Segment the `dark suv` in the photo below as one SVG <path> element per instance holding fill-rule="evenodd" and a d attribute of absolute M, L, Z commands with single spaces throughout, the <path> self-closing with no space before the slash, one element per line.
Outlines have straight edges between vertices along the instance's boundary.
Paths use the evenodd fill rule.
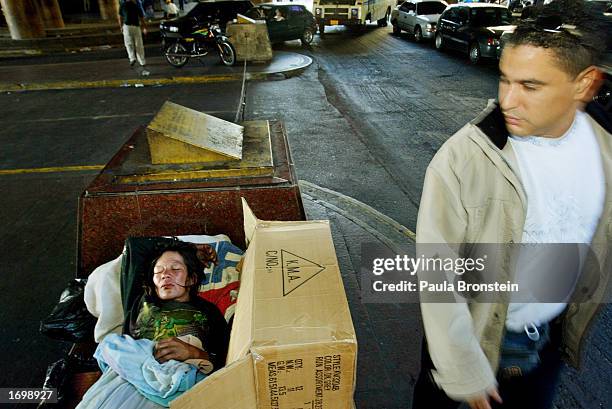
<path fill-rule="evenodd" d="M 228 22 L 236 18 L 237 14 L 245 14 L 253 5 L 249 0 L 224 0 L 222 1 L 208 1 L 200 2 L 185 16 L 161 22 L 160 27 L 163 36 L 167 37 L 171 37 L 173 33 L 191 32 L 193 28 L 201 27 L 207 23 L 211 24 L 216 22 L 224 33 Z"/>
<path fill-rule="evenodd" d="M 505 32 L 514 30 L 512 14 L 505 6 L 483 3 L 460 3 L 451 5 L 443 12 L 438 21 L 435 37 L 435 47 L 439 50 L 445 48 L 454 49 L 468 53 L 471 63 L 478 63 L 483 57 L 490 58 L 497 58 L 501 35 Z"/>
<path fill-rule="evenodd" d="M 311 43 L 316 32 L 316 20 L 313 14 L 302 5 L 296 4 L 283 4 L 269 3 L 267 4 L 260 4 L 248 11 L 246 15 L 251 18 L 258 20 L 265 20 L 267 25 L 270 41 L 274 43 L 292 40 L 300 39 L 303 45 L 307 45 Z"/>

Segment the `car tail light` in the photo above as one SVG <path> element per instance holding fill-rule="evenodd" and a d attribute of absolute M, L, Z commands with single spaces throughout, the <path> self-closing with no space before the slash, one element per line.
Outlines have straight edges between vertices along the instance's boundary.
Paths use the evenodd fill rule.
<path fill-rule="evenodd" d="M 487 41 L 487 45 L 490 46 L 494 46 L 498 44 L 498 40 L 497 40 L 494 38 L 488 38 Z"/>

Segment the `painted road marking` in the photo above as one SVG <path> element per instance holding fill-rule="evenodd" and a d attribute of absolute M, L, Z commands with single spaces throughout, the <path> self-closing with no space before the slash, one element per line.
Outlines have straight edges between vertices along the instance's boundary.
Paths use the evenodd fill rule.
<path fill-rule="evenodd" d="M 242 81 L 242 74 L 230 74 L 228 75 L 213 75 L 189 77 L 179 77 L 156 79 L 147 78 L 143 79 L 117 80 L 87 81 L 64 81 L 35 83 L 23 83 L 17 84 L 0 82 L 0 92 L 40 91 L 49 90 L 84 89 L 95 88 L 134 88 L 175 85 L 217 83 L 222 82 Z M 252 81 L 261 81 L 277 79 L 285 79 L 298 75 L 305 70 L 306 66 L 291 70 L 280 72 L 265 72 L 247 73 L 246 79 Z"/>
<path fill-rule="evenodd" d="M 75 89 L 100 88 L 122 88 L 152 86 L 160 86 L 178 84 L 189 84 L 212 83 L 242 80 L 242 74 L 238 75 L 231 75 L 212 75 L 192 77 L 179 77 L 155 79 L 149 78 L 144 78 L 124 80 L 79 81 L 65 81 L 15 84 L 11 83 L 0 83 L 0 92 L 6 92 L 29 91 L 52 90 Z M 264 79 L 267 74 L 263 75 L 258 73 L 253 76 L 257 79 Z"/>
<path fill-rule="evenodd" d="M 0 175 L 30 174 L 37 173 L 54 173 L 82 171 L 98 171 L 103 169 L 105 165 L 85 165 L 83 166 L 75 166 L 53 167 L 36 168 L 14 169 L 8 169 L 0 170 Z"/>
<path fill-rule="evenodd" d="M 85 116 L 80 116 L 57 118 L 48 118 L 26 119 L 19 122 L 48 122 L 67 121 L 89 119 L 94 120 L 109 119 L 129 117 L 140 116 L 152 116 L 156 113 L 141 113 L 139 114 L 125 114 L 107 115 Z"/>
<path fill-rule="evenodd" d="M 26 119 L 17 122 L 19 123 L 29 123 L 52 122 L 70 121 L 77 120 L 99 120 L 120 118 L 131 117 L 153 117 L 157 112 L 152 112 L 150 113 L 124 114 L 106 115 L 82 116 L 78 116 L 58 118 L 48 118 Z M 201 111 L 207 114 L 221 114 L 234 113 L 234 111 L 224 111 Z"/>

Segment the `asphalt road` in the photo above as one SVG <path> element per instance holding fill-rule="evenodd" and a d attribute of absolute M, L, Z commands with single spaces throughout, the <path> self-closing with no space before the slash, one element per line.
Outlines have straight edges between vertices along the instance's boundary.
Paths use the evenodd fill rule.
<path fill-rule="evenodd" d="M 488 98 L 494 98 L 497 91 L 495 62 L 473 67 L 459 54 L 440 54 L 429 45 L 412 43 L 405 32 L 399 38 L 391 35 L 390 30 L 369 26 L 364 33 L 356 34 L 342 27 L 328 28 L 324 40 L 317 39 L 310 50 L 304 50 L 316 63 L 300 77 L 281 82 L 250 84 L 247 106 L 249 116 L 282 118 L 286 122 L 300 177 L 361 200 L 414 230 L 424 171 L 433 154 L 446 139 L 484 108 Z M 286 49 L 295 43 L 285 43 Z"/>
<path fill-rule="evenodd" d="M 359 35 L 340 28 L 330 29 L 324 39 L 317 38 L 311 48 L 305 49 L 296 42 L 286 43 L 278 48 L 308 54 L 316 61 L 301 76 L 281 81 L 248 83 L 245 119 L 282 119 L 286 126 L 298 177 L 360 200 L 414 231 L 424 171 L 433 154 L 445 140 L 481 110 L 497 92 L 496 66 L 494 62 L 478 66 L 471 66 L 464 55 L 437 52 L 427 44 L 414 44 L 405 33 L 399 37 L 391 36 L 390 28 L 378 29 L 372 26 Z M 4 262 L 0 264 L 0 314 L 3 324 L 0 330 L 1 359 L 6 370 L 0 371 L 0 386 L 40 386 L 48 363 L 60 358 L 66 347 L 38 335 L 38 322 L 51 310 L 59 294 L 75 271 L 76 198 L 94 176 L 94 171 L 0 175 L 0 240 Z M 138 125 L 147 124 L 166 99 L 233 121 L 240 83 L 215 84 L 145 88 L 56 91 L 2 94 L 0 100 L 3 110 L 0 131 L 0 170 L 65 166 L 104 165 Z M 590 409 L 610 407 L 612 360 L 609 341 L 612 337 L 612 315 L 609 307 L 597 324 L 583 373 L 568 371 L 563 380 L 557 407 L 566 409 Z M 376 408 L 376 400 L 357 396 L 360 408 Z M 401 390 L 402 395 L 409 401 L 409 390 Z M 105 56 L 116 59 L 116 49 Z M 105 58 L 103 52 L 93 58 Z"/>

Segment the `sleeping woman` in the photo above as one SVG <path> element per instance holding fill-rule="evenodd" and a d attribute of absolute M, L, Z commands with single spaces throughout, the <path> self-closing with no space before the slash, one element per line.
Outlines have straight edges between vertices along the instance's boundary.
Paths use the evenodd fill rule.
<path fill-rule="evenodd" d="M 103 371 L 102 377 L 90 388 L 77 408 L 123 408 L 127 409 L 168 407 L 171 401 L 213 371 L 224 365 L 229 336 L 226 322 L 216 306 L 198 297 L 197 293 L 204 266 L 198 257 L 196 247 L 189 243 L 177 242 L 165 248 L 153 261 L 150 271 L 144 281 L 144 294 L 133 306 L 127 317 L 129 333 L 122 335 L 110 334 L 103 339 L 94 355 Z"/>

